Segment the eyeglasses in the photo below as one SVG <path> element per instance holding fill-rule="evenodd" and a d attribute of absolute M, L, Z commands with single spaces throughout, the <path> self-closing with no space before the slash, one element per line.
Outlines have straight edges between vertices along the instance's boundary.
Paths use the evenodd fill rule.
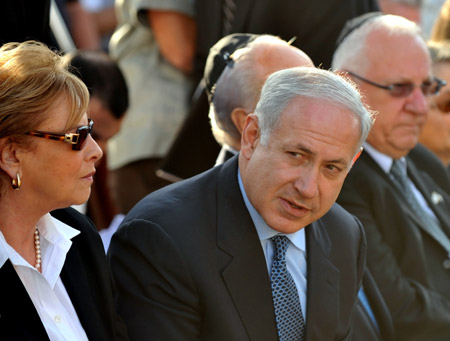
<path fill-rule="evenodd" d="M 93 120 L 89 119 L 87 126 L 82 126 L 77 129 L 75 133 L 57 134 L 48 132 L 36 131 L 32 131 L 25 133 L 28 135 L 39 137 L 47 139 L 62 141 L 67 143 L 72 144 L 72 150 L 76 150 L 78 151 L 82 149 L 86 140 L 88 135 L 92 133 L 93 125 L 94 124 Z"/>
<path fill-rule="evenodd" d="M 425 96 L 434 95 L 438 94 L 441 88 L 447 84 L 446 81 L 440 79 L 435 77 L 431 80 L 425 81 L 422 84 L 418 85 L 409 82 L 405 83 L 399 83 L 388 85 L 382 85 L 369 80 L 362 77 L 349 71 L 345 71 L 350 75 L 362 81 L 379 88 L 383 89 L 388 90 L 391 96 L 396 97 L 406 97 L 410 95 L 416 87 L 420 87 L 424 95 Z"/>

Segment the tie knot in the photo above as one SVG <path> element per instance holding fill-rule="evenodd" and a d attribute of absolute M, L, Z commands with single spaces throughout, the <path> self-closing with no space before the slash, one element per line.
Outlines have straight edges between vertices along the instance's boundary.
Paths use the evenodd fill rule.
<path fill-rule="evenodd" d="M 393 160 L 392 167 L 391 165 L 390 173 L 394 176 L 399 178 L 403 178 L 406 177 L 405 169 L 401 161 L 397 160 Z"/>
<path fill-rule="evenodd" d="M 286 236 L 280 235 L 278 235 L 271 238 L 273 242 L 275 247 L 274 258 L 278 260 L 284 260 L 287 249 L 289 246 L 290 241 L 289 240 Z"/>

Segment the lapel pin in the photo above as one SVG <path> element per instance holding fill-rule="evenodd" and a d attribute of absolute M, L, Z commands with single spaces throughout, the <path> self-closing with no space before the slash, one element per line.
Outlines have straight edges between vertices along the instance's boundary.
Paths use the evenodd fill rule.
<path fill-rule="evenodd" d="M 431 199 L 432 201 L 435 205 L 439 204 L 439 203 L 444 201 L 443 197 L 440 193 L 433 191 L 431 195 Z"/>

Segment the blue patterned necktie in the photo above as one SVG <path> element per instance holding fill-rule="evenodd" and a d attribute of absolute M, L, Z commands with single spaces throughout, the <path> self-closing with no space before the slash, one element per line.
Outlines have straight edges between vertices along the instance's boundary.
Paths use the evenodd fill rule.
<path fill-rule="evenodd" d="M 291 275 L 287 269 L 285 255 L 290 242 L 288 238 L 284 236 L 276 236 L 271 238 L 274 244 L 275 248 L 273 259 L 271 277 L 271 284 L 275 315 L 279 339 L 281 341 L 285 341 L 304 340 L 305 330 L 305 325 L 298 293 L 295 283 Z"/>
<path fill-rule="evenodd" d="M 394 183 L 395 183 L 403 194 L 407 202 L 415 213 L 418 215 L 427 231 L 431 235 L 450 253 L 450 240 L 447 236 L 442 230 L 438 221 L 437 221 L 422 207 L 417 199 L 414 194 L 407 180 L 407 175 L 399 160 L 394 160 L 391 168 L 390 173 L 395 179 Z"/>

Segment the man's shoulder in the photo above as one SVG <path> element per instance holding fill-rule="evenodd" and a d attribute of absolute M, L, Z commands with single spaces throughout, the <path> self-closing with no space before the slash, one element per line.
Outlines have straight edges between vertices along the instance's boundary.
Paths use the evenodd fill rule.
<path fill-rule="evenodd" d="M 166 230 L 181 223 L 188 228 L 195 225 L 213 215 L 217 208 L 220 188 L 226 188 L 232 186 L 237 186 L 237 180 L 231 180 L 232 173 L 237 178 L 233 164 L 228 163 L 212 168 L 196 176 L 167 186 L 148 195 L 132 208 L 120 225 L 137 225 L 133 222 L 142 222 L 144 221 L 163 226 Z"/>
<path fill-rule="evenodd" d="M 357 218 L 336 202 L 327 213 L 313 224 L 314 233 L 318 235 L 324 235 L 326 234 L 333 244 L 338 243 L 345 243 L 341 245 L 348 245 L 354 242 L 359 243 L 363 233 L 362 225 Z"/>
<path fill-rule="evenodd" d="M 338 203 L 335 203 L 331 208 L 319 221 L 323 224 L 327 226 L 333 226 L 333 228 L 337 228 L 346 230 L 351 231 L 359 231 L 359 223 L 358 219 L 344 208 Z"/>
<path fill-rule="evenodd" d="M 159 213 L 164 214 L 167 212 L 173 212 L 170 214 L 178 214 L 187 210 L 190 210 L 203 203 L 204 199 L 215 189 L 217 181 L 217 169 L 212 169 L 194 177 L 171 184 L 151 193 L 138 202 L 126 216 L 125 221 L 133 219 L 144 219 L 151 216 L 153 217 Z"/>
<path fill-rule="evenodd" d="M 411 150 L 407 157 L 408 161 L 408 165 L 415 167 L 419 171 L 419 175 L 423 178 L 429 178 L 441 188 L 450 194 L 450 172 L 444 166 L 440 161 L 431 151 L 421 144 L 417 144 L 416 147 Z"/>

